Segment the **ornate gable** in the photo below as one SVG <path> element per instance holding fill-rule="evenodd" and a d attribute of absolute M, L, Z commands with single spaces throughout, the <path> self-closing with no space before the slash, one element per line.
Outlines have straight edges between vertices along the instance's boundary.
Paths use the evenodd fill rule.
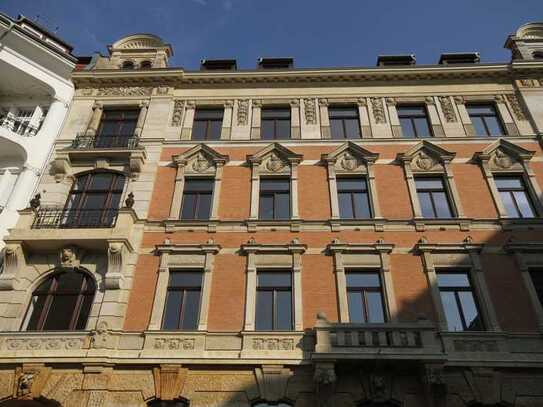
<path fill-rule="evenodd" d="M 335 172 L 338 173 L 366 173 L 368 164 L 374 163 L 380 154 L 373 153 L 350 141 L 343 144 L 331 153 L 322 155 L 322 160 L 328 164 L 328 166 L 334 166 Z"/>
<path fill-rule="evenodd" d="M 257 168 L 260 174 L 289 174 L 291 171 L 291 167 L 300 163 L 303 158 L 301 154 L 297 154 L 278 143 L 273 143 L 263 149 L 255 154 L 247 156 L 247 160 L 252 168 Z"/>
<path fill-rule="evenodd" d="M 183 166 L 185 175 L 189 174 L 196 175 L 214 175 L 216 171 L 217 166 L 221 166 L 227 163 L 229 159 L 228 155 L 223 155 L 204 144 L 200 144 L 181 154 L 172 157 L 173 161 L 179 166 Z"/>
<path fill-rule="evenodd" d="M 455 153 L 450 152 L 428 141 L 424 140 L 403 153 L 398 154 L 397 159 L 405 165 L 409 165 L 413 173 L 421 172 L 425 173 L 432 172 L 443 172 L 446 170 L 445 166 L 455 157 Z"/>
<path fill-rule="evenodd" d="M 487 147 L 481 152 L 476 152 L 473 159 L 489 166 L 488 169 L 493 172 L 504 171 L 524 171 L 523 162 L 529 161 L 535 152 L 527 150 L 504 139 L 500 139 Z"/>

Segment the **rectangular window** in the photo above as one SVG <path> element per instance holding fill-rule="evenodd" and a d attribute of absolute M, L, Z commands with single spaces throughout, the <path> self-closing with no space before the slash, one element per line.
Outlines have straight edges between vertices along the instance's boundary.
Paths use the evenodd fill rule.
<path fill-rule="evenodd" d="M 97 133 L 95 144 L 95 148 L 106 148 L 127 147 L 130 139 L 134 136 L 139 114 L 139 109 L 104 109 L 101 117 L 101 121 Z"/>
<path fill-rule="evenodd" d="M 453 217 L 453 214 L 447 192 L 442 178 L 432 177 L 425 177 L 421 178 L 415 178 L 415 184 L 423 218 L 449 218 Z"/>
<path fill-rule="evenodd" d="M 256 330 L 262 331 L 283 330 L 293 330 L 292 319 L 293 310 L 292 301 L 292 275 L 290 271 L 257 271 L 257 278 L 256 309 L 255 316 Z"/>
<path fill-rule="evenodd" d="M 200 300 L 203 272 L 198 270 L 184 270 L 182 271 L 174 271 L 170 272 L 169 282 L 165 304 L 165 308 L 162 326 L 163 329 L 178 330 L 196 330 L 198 326 L 200 305 Z"/>
<path fill-rule="evenodd" d="M 221 132 L 224 109 L 211 109 L 197 108 L 195 112 L 192 134 L 192 140 L 220 140 Z"/>
<path fill-rule="evenodd" d="M 280 139 L 291 139 L 291 108 L 261 108 L 261 139 L 267 140 Z"/>
<path fill-rule="evenodd" d="M 328 107 L 331 133 L 331 139 L 357 139 L 361 138 L 359 115 L 357 107 L 343 106 L 345 107 Z"/>
<path fill-rule="evenodd" d="M 286 178 L 260 178 L 259 218 L 264 220 L 269 219 L 290 219 L 290 179 Z"/>
<path fill-rule="evenodd" d="M 505 135 L 502 124 L 495 107 L 493 104 L 472 104 L 470 105 L 465 105 L 472 123 L 478 136 L 500 136 Z"/>
<path fill-rule="evenodd" d="M 509 217 L 514 218 L 531 218 L 535 217 L 535 212 L 523 179 L 522 176 L 501 176 L 494 178 L 500 197 Z"/>
<path fill-rule="evenodd" d="M 465 272 L 446 272 L 437 272 L 437 281 L 449 331 L 479 331 L 484 329 L 480 316 L 477 303 L 470 283 L 469 273 Z"/>
<path fill-rule="evenodd" d="M 346 275 L 347 291 L 348 301 L 349 319 L 351 323 L 384 323 L 386 319 L 381 282 L 379 272 L 368 272 L 348 271 Z"/>
<path fill-rule="evenodd" d="M 425 106 L 398 106 L 397 108 L 398 116 L 402 130 L 402 136 L 406 138 L 425 138 L 432 137 L 430 126 L 427 113 Z"/>
<path fill-rule="evenodd" d="M 191 179 L 186 179 L 184 184 L 183 193 L 181 213 L 181 219 L 195 219 L 204 220 L 209 219 L 211 213 L 212 197 L 213 195 L 214 179 L 199 178 L 193 178 Z"/>
<path fill-rule="evenodd" d="M 542 305 L 543 305 L 543 269 L 530 269 L 529 271 L 531 279 L 539 300 Z"/>
<path fill-rule="evenodd" d="M 372 218 L 371 209 L 369 199 L 369 195 L 366 178 L 337 178 L 338 202 L 339 206 L 340 216 L 343 219 L 357 219 Z"/>

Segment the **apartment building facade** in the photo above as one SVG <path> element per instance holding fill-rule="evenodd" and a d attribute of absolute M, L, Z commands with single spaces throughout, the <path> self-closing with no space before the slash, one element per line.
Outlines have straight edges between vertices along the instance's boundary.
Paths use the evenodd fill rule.
<path fill-rule="evenodd" d="M 69 77 L 78 60 L 72 55 L 72 47 L 61 39 L 26 17 L 20 16 L 16 19 L 0 13 L 0 218 L 0 237 L 3 238 L 16 223 L 18 218 L 18 211 L 26 206 L 50 157 L 54 141 L 58 136 L 75 89 Z M 1 240 L 0 251 L 5 246 Z"/>
<path fill-rule="evenodd" d="M 203 61 L 200 72 L 167 67 L 173 49 L 156 36 L 141 33 L 118 40 L 92 69 L 73 73 L 76 95 L 38 193 L 6 240 L 5 269 L 0 278 L 0 405 L 11 406 L 406 406 L 536 406 L 543 403 L 543 306 L 543 199 L 541 188 L 543 181 L 543 22 L 524 25 L 506 40 L 513 59 L 504 64 L 479 64 L 477 54 L 443 54 L 439 64 L 416 66 L 413 56 L 383 56 L 375 68 L 294 69 L 289 58 L 260 59 L 256 70 L 237 70 L 233 60 Z"/>

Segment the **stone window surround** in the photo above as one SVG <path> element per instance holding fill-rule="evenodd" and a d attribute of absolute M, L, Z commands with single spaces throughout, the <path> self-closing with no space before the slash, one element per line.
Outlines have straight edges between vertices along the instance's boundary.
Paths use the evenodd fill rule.
<path fill-rule="evenodd" d="M 325 162 L 327 167 L 331 209 L 331 219 L 335 221 L 341 221 L 337 190 L 337 175 L 344 176 L 364 177 L 367 182 L 370 206 L 372 213 L 372 219 L 382 219 L 380 207 L 378 198 L 373 165 L 378 158 L 379 154 L 372 153 L 366 150 L 352 142 L 347 142 L 331 153 L 322 155 L 322 161 Z M 355 168 L 351 169 L 341 162 L 341 158 L 345 158 L 345 153 L 348 153 L 362 163 Z M 335 169 L 339 164 L 340 168 Z"/>
<path fill-rule="evenodd" d="M 527 289 L 529 297 L 535 312 L 539 331 L 543 333 L 543 306 L 540 301 L 538 296 L 530 274 L 530 269 L 538 268 L 543 268 L 543 243 L 539 242 L 520 242 L 516 243 L 509 243 L 505 245 L 504 249 L 506 253 L 509 253 L 514 255 L 516 262 L 521 273 L 525 288 Z"/>
<path fill-rule="evenodd" d="M 170 272 L 172 270 L 178 271 L 200 269 L 203 271 L 203 280 L 201 290 L 199 319 L 197 331 L 206 331 L 208 318 L 215 255 L 220 251 L 221 247 L 210 240 L 204 244 L 173 244 L 167 240 L 163 244 L 156 246 L 156 252 L 160 257 L 160 262 L 157 282 L 155 294 L 149 326 L 148 330 L 161 330 Z"/>
<path fill-rule="evenodd" d="M 180 214 L 183 196 L 184 182 L 186 177 L 195 178 L 214 178 L 214 184 L 210 217 L 206 222 L 218 220 L 219 203 L 222 181 L 222 175 L 224 166 L 229 160 L 228 156 L 222 155 L 204 144 L 199 144 L 181 154 L 172 156 L 172 160 L 177 168 L 174 191 L 170 208 L 169 220 L 180 221 Z M 194 156 L 203 157 L 207 160 L 208 167 L 201 170 L 194 166 L 194 161 L 192 167 L 188 164 Z"/>
<path fill-rule="evenodd" d="M 356 106 L 358 110 L 360 132 L 361 136 L 361 139 L 372 138 L 371 128 L 366 98 L 355 98 L 357 97 L 349 98 L 330 97 L 328 98 L 319 98 L 318 103 L 321 122 L 321 135 L 322 139 L 331 139 L 331 132 L 328 107 L 343 106 Z"/>
<path fill-rule="evenodd" d="M 536 152 L 526 150 L 504 139 L 500 139 L 480 152 L 474 154 L 474 160 L 479 163 L 488 186 L 500 218 L 505 219 L 509 218 L 495 182 L 494 175 L 510 175 L 522 177 L 529 197 L 536 213 L 538 217 L 543 217 L 543 194 L 535 174 L 528 163 Z M 497 164 L 497 158 L 495 154 L 497 150 L 501 150 L 505 155 L 505 159 L 504 164 Z"/>
<path fill-rule="evenodd" d="M 181 140 L 192 140 L 192 129 L 194 122 L 195 113 L 197 108 L 205 108 L 224 109 L 222 123 L 220 140 L 226 140 L 230 139 L 231 130 L 232 126 L 234 101 L 229 99 L 203 99 L 199 100 L 188 100 L 184 101 L 182 116 L 180 120 L 182 124 L 181 134 L 180 136 Z M 178 99 L 176 102 L 183 103 L 183 100 Z M 203 142 L 207 142 L 211 140 L 203 140 Z M 198 140 L 194 140 L 195 142 L 199 142 Z"/>
<path fill-rule="evenodd" d="M 252 109 L 252 120 L 250 134 L 250 140 L 261 140 L 261 112 L 262 108 L 269 108 L 290 106 L 291 110 L 291 132 L 290 139 L 301 139 L 300 102 L 300 98 L 293 99 L 252 99 L 251 107 Z M 271 142 L 273 140 L 265 140 Z"/>
<path fill-rule="evenodd" d="M 393 135 L 394 138 L 403 138 L 402 130 L 397 110 L 397 106 L 407 106 L 411 105 L 424 106 L 427 114 L 427 119 L 431 128 L 432 138 L 438 138 L 445 137 L 445 133 L 438 113 L 435 96 L 397 96 L 384 98 L 388 109 Z"/>
<path fill-rule="evenodd" d="M 241 250 L 247 257 L 247 274 L 244 331 L 255 331 L 256 305 L 257 275 L 257 269 L 264 269 L 268 271 L 275 269 L 281 270 L 290 269 L 292 273 L 293 288 L 294 331 L 303 331 L 302 287 L 302 260 L 301 255 L 306 251 L 307 246 L 299 243 L 298 239 L 294 239 L 289 243 L 284 245 L 266 244 L 257 244 L 253 238 L 246 244 L 241 246 Z"/>
<path fill-rule="evenodd" d="M 92 107 L 92 112 L 85 133 L 86 136 L 95 136 L 99 128 L 103 111 L 109 107 L 119 108 L 123 107 L 130 108 L 136 106 L 140 109 L 134 134 L 135 137 L 140 137 L 146 118 L 149 105 L 149 101 L 146 99 L 135 99 L 130 101 L 124 100 L 112 101 L 95 101 Z"/>
<path fill-rule="evenodd" d="M 253 155 L 246 157 L 251 169 L 251 193 L 250 212 L 249 221 L 258 221 L 259 219 L 260 178 L 263 176 L 282 177 L 289 177 L 290 181 L 290 203 L 291 215 L 290 220 L 299 220 L 298 183 L 298 165 L 302 162 L 303 156 L 292 152 L 278 143 L 273 143 Z M 276 170 L 277 171 L 263 169 L 266 165 L 265 160 L 273 154 L 283 162 L 288 164 Z"/>
<path fill-rule="evenodd" d="M 468 112 L 467 109 L 466 104 L 475 104 L 479 103 L 484 104 L 492 104 L 495 108 L 499 119 L 503 127 L 505 137 L 516 136 L 520 134 L 519 130 L 510 112 L 508 103 L 504 94 L 488 94 L 486 95 L 468 95 L 454 96 L 454 100 L 457 106 L 460 120 L 464 127 L 467 136 L 472 137 L 478 137 Z"/>
<path fill-rule="evenodd" d="M 441 176 L 444 181 L 445 186 L 451 206 L 455 218 L 465 218 L 463 207 L 461 203 L 460 197 L 454 181 L 454 175 L 450 165 L 456 154 L 447 151 L 425 140 L 410 148 L 407 152 L 398 154 L 397 159 L 403 166 L 414 216 L 415 220 L 420 221 L 433 221 L 434 219 L 423 218 L 415 182 L 415 176 Z M 427 168 L 423 168 L 421 164 L 417 164 L 422 156 L 421 152 L 432 160 L 433 164 Z"/>
<path fill-rule="evenodd" d="M 385 311 L 385 317 L 387 322 L 397 322 L 398 313 L 392 278 L 390 271 L 390 253 L 392 252 L 394 245 L 379 241 L 373 244 L 342 243 L 339 239 L 334 239 L 327 247 L 327 252 L 334 256 L 334 272 L 335 270 L 339 310 L 339 323 L 350 323 L 348 306 L 346 277 L 345 268 L 350 269 L 374 271 L 378 269 L 380 277 L 383 295 Z"/>
<path fill-rule="evenodd" d="M 470 280 L 486 331 L 497 332 L 501 331 L 487 285 L 480 261 L 480 254 L 484 245 L 472 243 L 472 239 L 468 236 L 462 243 L 428 243 L 424 237 L 416 244 L 416 251 L 421 254 L 423 262 L 423 268 L 426 274 L 429 287 L 436 313 L 438 325 L 441 331 L 448 331 L 448 326 L 437 280 L 436 270 L 463 270 L 469 273 Z"/>

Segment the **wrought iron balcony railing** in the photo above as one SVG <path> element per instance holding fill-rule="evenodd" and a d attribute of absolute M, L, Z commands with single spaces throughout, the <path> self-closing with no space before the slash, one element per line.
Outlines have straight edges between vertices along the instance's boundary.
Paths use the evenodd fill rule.
<path fill-rule="evenodd" d="M 130 136 L 124 135 L 105 135 L 101 134 L 94 136 L 78 135 L 73 141 L 71 147 L 73 149 L 134 149 L 138 147 L 139 143 L 139 138 L 131 135 Z"/>
<path fill-rule="evenodd" d="M 40 207 L 32 225 L 32 229 L 57 229 L 80 228 L 109 228 L 115 226 L 119 210 L 117 209 L 98 209 L 94 210 L 84 209 L 67 209 Z"/>

